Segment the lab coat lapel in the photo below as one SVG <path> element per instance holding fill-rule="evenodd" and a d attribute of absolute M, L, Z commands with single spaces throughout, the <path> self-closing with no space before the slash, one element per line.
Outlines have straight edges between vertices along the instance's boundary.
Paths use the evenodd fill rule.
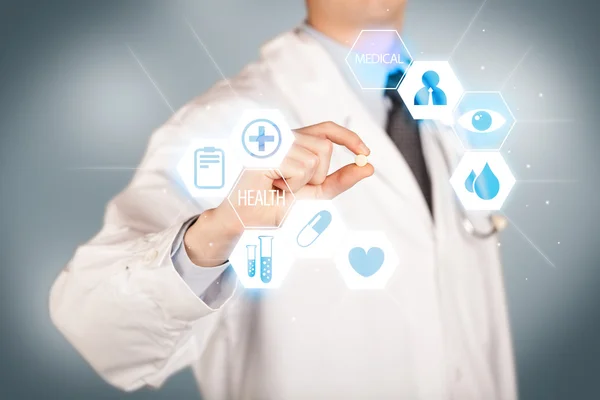
<path fill-rule="evenodd" d="M 420 124 L 420 130 L 424 155 L 428 166 L 432 189 L 432 206 L 435 217 L 437 237 L 440 239 L 444 238 L 449 229 L 454 229 L 457 220 L 455 214 L 457 208 L 453 206 L 457 203 L 452 198 L 454 194 L 449 182 L 451 170 L 456 163 L 454 155 L 456 154 L 455 148 L 448 145 L 447 140 L 448 135 L 454 135 L 449 128 L 445 128 L 431 121 L 426 121 Z"/>
<path fill-rule="evenodd" d="M 358 133 L 371 150 L 369 161 L 375 167 L 376 175 L 373 179 L 380 179 L 381 183 L 392 188 L 399 198 L 409 204 L 403 205 L 420 216 L 427 224 L 432 224 L 432 219 L 426 203 L 415 178 L 410 169 L 396 147 L 383 128 L 376 123 L 344 79 L 326 51 L 314 39 L 300 31 L 282 36 L 264 48 L 263 53 L 268 60 L 277 84 L 284 93 L 299 123 L 309 125 L 330 120 L 346 127 Z"/>

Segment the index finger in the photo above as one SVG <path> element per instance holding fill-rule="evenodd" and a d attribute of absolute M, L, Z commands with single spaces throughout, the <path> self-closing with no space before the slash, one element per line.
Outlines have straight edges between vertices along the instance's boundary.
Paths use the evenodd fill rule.
<path fill-rule="evenodd" d="M 331 121 L 328 121 L 294 130 L 304 134 L 325 138 L 336 144 L 344 146 L 354 153 L 356 155 L 363 154 L 368 156 L 370 154 L 370 150 L 358 135 L 354 132 Z"/>

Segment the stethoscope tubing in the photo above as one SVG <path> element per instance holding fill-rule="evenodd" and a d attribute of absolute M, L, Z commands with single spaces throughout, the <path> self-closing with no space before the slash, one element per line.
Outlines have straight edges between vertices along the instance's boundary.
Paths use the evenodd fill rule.
<path fill-rule="evenodd" d="M 456 199 L 458 209 L 460 214 L 458 222 L 466 233 L 472 237 L 483 240 L 488 239 L 499 233 L 501 229 L 505 224 L 504 220 L 495 221 L 494 215 L 489 215 L 490 229 L 487 231 L 478 231 L 469 218 L 461 203 Z M 439 130 L 433 133 L 437 145 L 439 148 L 444 160 L 449 176 L 451 176 L 453 172 L 452 163 L 439 135 Z"/>
<path fill-rule="evenodd" d="M 457 221 L 464 231 L 468 235 L 477 239 L 485 240 L 491 238 L 502 230 L 506 224 L 506 220 L 503 218 L 497 222 L 492 214 L 488 217 L 490 224 L 490 229 L 486 232 L 477 230 L 469 218 L 462 205 L 457 199 L 457 207 L 460 214 L 459 221 Z M 453 172 L 452 164 L 447 151 L 439 135 L 439 130 L 435 129 L 433 133 L 435 141 L 443 157 L 449 176 L 451 176 Z M 397 191 L 388 179 L 376 170 L 374 175 L 377 175 L 391 188 L 396 192 Z M 350 121 L 350 116 L 345 118 L 344 126 L 348 126 Z"/>

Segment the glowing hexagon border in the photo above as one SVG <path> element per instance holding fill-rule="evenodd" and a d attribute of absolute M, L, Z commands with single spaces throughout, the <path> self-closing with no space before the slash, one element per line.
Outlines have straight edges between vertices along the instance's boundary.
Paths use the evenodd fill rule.
<path fill-rule="evenodd" d="M 518 181 L 506 160 L 499 151 L 493 150 L 487 150 L 483 151 L 466 151 L 462 156 L 460 160 L 454 169 L 448 181 L 463 209 L 469 212 L 473 211 L 496 212 L 501 210 L 514 188 Z M 464 183 L 463 179 L 465 174 L 459 177 L 458 172 L 464 169 L 463 167 L 468 157 L 479 157 L 484 158 L 486 154 L 489 155 L 488 162 L 489 163 L 490 158 L 497 158 L 501 163 L 507 174 L 510 183 L 508 189 L 502 191 L 504 195 L 499 201 L 496 197 L 489 200 L 483 200 L 473 207 L 464 202 L 473 203 L 468 199 L 464 200 L 465 196 L 472 197 L 463 191 L 464 187 Z M 490 204 L 492 203 L 497 205 L 493 207 L 482 207 L 481 204 Z M 507 183 L 504 179 L 502 182 L 502 188 Z M 457 188 L 461 188 L 460 192 Z"/>
<path fill-rule="evenodd" d="M 271 168 L 263 167 L 249 168 L 245 167 L 241 172 L 233 185 L 231 190 L 227 196 L 227 200 L 244 228 L 244 229 L 255 230 L 271 230 L 280 229 L 296 201 L 296 197 L 287 183 L 281 172 L 278 168 Z M 247 171 L 264 171 L 266 170 L 276 171 L 279 175 L 289 190 L 292 197 L 292 202 L 286 211 L 284 215 L 281 220 L 279 225 L 275 227 L 259 227 L 255 226 L 247 227 L 238 213 L 235 207 L 231 201 L 230 197 L 240 181 L 243 175 Z"/>
<path fill-rule="evenodd" d="M 517 122 L 517 119 L 513 113 L 510 107 L 506 101 L 501 91 L 464 91 L 461 97 L 452 112 L 452 117 L 453 122 L 451 127 L 453 131 L 460 143 L 463 150 L 468 151 L 499 152 L 502 148 L 507 139 L 512 132 Z M 505 105 L 509 113 L 513 120 L 512 124 L 499 147 L 494 149 L 474 149 L 465 147 L 463 142 L 455 128 L 457 121 L 454 120 L 454 117 L 459 107 L 463 100 L 466 95 L 471 93 L 478 94 L 498 94 L 500 98 Z"/>
<path fill-rule="evenodd" d="M 190 197 L 196 200 L 201 199 L 223 199 L 228 196 L 231 190 L 229 183 L 224 184 L 222 188 L 214 189 L 201 189 L 195 186 L 194 179 L 185 167 L 193 169 L 194 165 L 194 161 L 188 161 L 189 158 L 195 159 L 194 153 L 200 148 L 212 147 L 219 148 L 225 152 L 225 176 L 226 182 L 235 182 L 244 168 L 241 162 L 236 161 L 236 157 L 231 157 L 232 154 L 236 153 L 229 138 L 215 137 L 207 137 L 205 138 L 195 138 L 191 140 L 180 154 L 182 154 L 173 169 L 180 185 Z"/>
<path fill-rule="evenodd" d="M 454 113 L 456 108 L 463 98 L 465 91 L 462 81 L 459 77 L 454 66 L 450 59 L 445 60 L 441 60 L 413 60 L 410 66 L 411 68 L 406 70 L 396 90 L 404 102 L 404 97 L 401 91 L 401 87 L 405 82 L 405 79 L 408 74 L 414 71 L 410 71 L 417 68 L 414 64 L 429 63 L 444 63 L 447 65 L 459 86 L 460 86 L 461 94 L 456 101 L 456 104 L 445 112 L 441 117 L 431 118 L 415 118 L 413 110 L 415 106 L 412 102 L 408 101 L 405 104 L 412 118 L 416 121 L 435 121 L 448 126 L 454 126 Z M 405 83 L 410 84 L 410 82 Z M 461 145 L 462 147 L 462 140 Z"/>
<path fill-rule="evenodd" d="M 352 46 L 349 52 L 346 56 L 344 60 L 362 90 L 397 90 L 399 86 L 407 72 L 410 68 L 414 60 L 408 48 L 397 30 L 389 29 L 383 29 L 379 30 L 375 29 L 365 29 L 360 32 Z M 409 57 L 410 61 L 396 87 L 397 88 L 363 88 L 362 84 L 354 72 L 352 67 L 347 60 L 355 46 L 358 41 L 363 33 L 364 32 L 395 32 L 401 42 Z"/>
<path fill-rule="evenodd" d="M 360 229 L 350 229 L 346 234 L 344 239 L 332 259 L 340 277 L 344 283 L 347 289 L 355 291 L 385 290 L 400 265 L 401 260 L 392 242 L 384 230 Z M 361 277 L 349 264 L 347 251 L 349 250 L 346 245 L 351 244 L 353 237 L 360 236 L 368 236 L 370 235 L 381 238 L 387 243 L 386 250 L 390 250 L 391 252 L 387 259 L 389 263 L 386 269 L 387 278 L 383 280 L 380 278 L 385 275 L 380 275 L 378 280 L 374 278 L 380 271 L 369 277 Z M 348 276 L 350 271 L 352 276 Z"/>
<path fill-rule="evenodd" d="M 277 290 L 283 285 L 291 272 L 297 259 L 294 257 L 276 257 L 285 253 L 287 249 L 273 250 L 273 256 L 275 260 L 280 258 L 285 261 L 278 261 L 277 264 L 284 262 L 287 267 L 284 275 L 282 275 L 277 284 L 273 284 L 273 281 L 266 283 L 261 280 L 258 271 L 255 277 L 248 277 L 245 261 L 240 262 L 245 256 L 241 254 L 246 253 L 244 248 L 250 243 L 246 240 L 248 236 L 258 237 L 267 232 L 275 238 L 282 239 L 286 234 L 279 229 L 272 229 L 247 229 L 243 231 L 242 235 L 232 251 L 229 259 L 231 266 L 235 273 L 237 282 L 242 285 L 245 289 L 253 291 L 272 290 Z M 257 270 L 260 270 L 260 263 L 257 263 Z"/>
<path fill-rule="evenodd" d="M 244 110 L 233 126 L 230 133 L 227 138 L 234 153 L 240 158 L 240 163 L 244 168 L 267 169 L 278 169 L 281 163 L 293 145 L 295 140 L 294 131 L 290 126 L 285 115 L 279 108 L 249 108 Z M 250 153 L 243 148 L 243 144 L 239 144 L 240 135 L 250 122 L 257 119 L 265 119 L 277 126 L 281 134 L 281 139 L 280 146 L 283 145 L 283 148 L 280 147 L 275 153 L 268 157 L 262 158 L 252 157 Z"/>
<path fill-rule="evenodd" d="M 282 225 L 280 228 L 286 238 L 293 242 L 291 252 L 297 260 L 313 261 L 318 260 L 333 260 L 337 254 L 337 248 L 344 240 L 349 229 L 343 217 L 341 212 L 332 199 L 296 199 L 293 210 L 290 208 L 289 214 L 286 214 L 286 225 Z M 332 215 L 338 222 L 334 222 L 339 235 L 339 240 L 334 241 L 330 241 L 319 249 L 318 244 L 314 247 L 310 246 L 305 248 L 298 249 L 296 240 L 298 229 L 302 230 L 306 228 L 306 219 L 295 218 L 294 212 L 303 213 L 301 217 L 306 217 L 303 206 L 311 210 L 309 216 L 314 216 L 314 212 L 318 209 L 330 211 Z M 290 225 L 290 223 L 298 222 L 303 221 L 299 226 Z M 316 254 L 320 251 L 329 252 L 323 256 L 323 254 Z"/>

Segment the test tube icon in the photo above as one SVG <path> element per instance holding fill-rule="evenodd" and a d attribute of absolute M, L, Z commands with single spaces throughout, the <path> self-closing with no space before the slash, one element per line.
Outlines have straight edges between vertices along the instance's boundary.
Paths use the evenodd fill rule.
<path fill-rule="evenodd" d="M 273 236 L 259 236 L 260 246 L 260 275 L 262 282 L 267 283 L 271 282 L 272 276 L 272 246 Z"/>
<path fill-rule="evenodd" d="M 248 245 L 246 246 L 247 252 L 247 263 L 248 273 L 249 277 L 254 277 L 256 272 L 256 245 Z"/>

